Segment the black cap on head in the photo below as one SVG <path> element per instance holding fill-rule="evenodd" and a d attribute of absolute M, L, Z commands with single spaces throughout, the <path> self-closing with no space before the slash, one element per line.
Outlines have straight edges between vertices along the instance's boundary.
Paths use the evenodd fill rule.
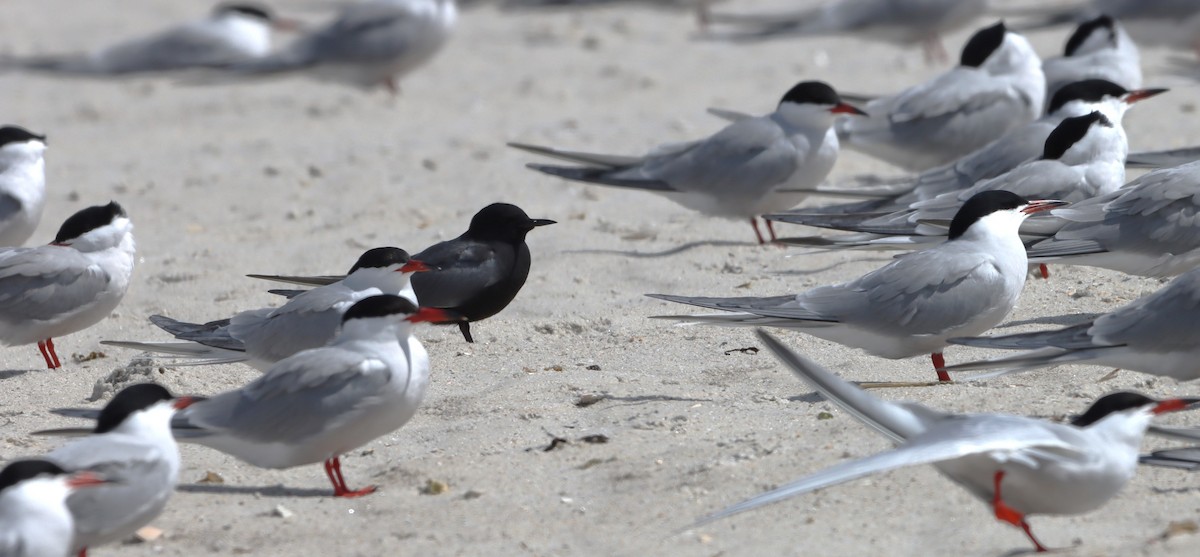
<path fill-rule="evenodd" d="M 371 249 L 363 253 L 347 274 L 352 274 L 357 270 L 363 268 L 385 268 L 389 266 L 398 264 L 402 265 L 406 263 L 410 260 L 410 255 L 403 249 L 392 247 L 380 247 Z"/>
<path fill-rule="evenodd" d="M 975 33 L 963 48 L 959 65 L 971 67 L 980 67 L 1003 43 L 1007 30 L 1002 20 L 994 25 L 980 30 Z"/>
<path fill-rule="evenodd" d="M 811 104 L 833 106 L 843 103 L 840 97 L 833 88 L 824 82 L 816 81 L 803 81 L 794 86 L 781 98 L 780 103 L 789 102 L 799 104 Z"/>
<path fill-rule="evenodd" d="M 35 140 L 45 143 L 46 139 L 45 135 L 39 135 L 29 131 L 21 127 L 12 125 L 0 127 L 0 147 L 12 143 L 22 143 Z"/>
<path fill-rule="evenodd" d="M 93 434 L 105 433 L 118 427 L 133 413 L 146 409 L 162 401 L 168 401 L 174 398 L 166 388 L 154 383 L 145 383 L 129 386 L 122 390 L 101 410 Z"/>
<path fill-rule="evenodd" d="M 1086 115 L 1064 119 L 1048 136 L 1044 146 L 1043 160 L 1056 160 L 1062 157 L 1065 152 L 1083 138 L 1091 127 L 1096 124 L 1112 128 L 1112 122 L 1105 116 L 1096 110 Z"/>
<path fill-rule="evenodd" d="M 1104 396 L 1094 402 L 1085 413 L 1072 420 L 1071 424 L 1080 427 L 1088 426 L 1097 422 L 1111 414 L 1125 410 L 1141 407 L 1158 402 L 1139 393 L 1129 392 L 1116 392 Z"/>
<path fill-rule="evenodd" d="M 55 463 L 46 460 L 36 459 L 26 459 L 10 462 L 0 473 L 0 491 L 24 481 L 42 476 L 59 476 L 68 473 Z"/>
<path fill-rule="evenodd" d="M 112 223 L 116 219 L 127 215 L 121 206 L 114 201 L 106 205 L 89 207 L 77 212 L 66 220 L 60 228 L 53 243 L 63 243 L 77 238 L 91 231 Z"/>
<path fill-rule="evenodd" d="M 236 13 L 255 18 L 268 22 L 272 21 L 272 16 L 269 10 L 265 6 L 250 4 L 220 4 L 214 10 L 215 14 Z"/>
<path fill-rule="evenodd" d="M 949 231 L 949 240 L 955 239 L 963 235 L 970 226 L 982 218 L 997 211 L 1015 209 L 1028 203 L 1024 198 L 1006 190 L 991 190 L 978 193 L 966 201 L 954 216 Z"/>
<path fill-rule="evenodd" d="M 408 315 L 418 312 L 418 307 L 407 299 L 399 296 L 384 294 L 362 299 L 349 308 L 343 316 L 342 322 L 344 323 L 352 319 L 383 317 L 391 315 Z"/>
<path fill-rule="evenodd" d="M 521 209 L 514 205 L 506 203 L 494 203 L 483 208 L 473 216 L 466 236 L 481 240 L 492 240 L 514 242 L 523 241 L 527 233 L 535 227 L 556 223 L 555 221 L 544 219 L 532 219 Z"/>
<path fill-rule="evenodd" d="M 1079 25 L 1067 41 L 1065 48 L 1064 55 L 1068 57 L 1072 56 L 1095 31 L 1102 29 L 1107 31 L 1110 40 L 1114 45 L 1116 40 L 1116 35 L 1114 31 L 1114 21 L 1109 15 L 1101 15 Z"/>
<path fill-rule="evenodd" d="M 1098 102 L 1107 97 L 1121 98 L 1130 92 L 1124 88 L 1107 80 L 1099 79 L 1090 79 L 1073 82 L 1063 86 L 1053 95 L 1047 109 L 1047 113 L 1054 113 L 1070 101 L 1081 100 L 1088 102 Z"/>

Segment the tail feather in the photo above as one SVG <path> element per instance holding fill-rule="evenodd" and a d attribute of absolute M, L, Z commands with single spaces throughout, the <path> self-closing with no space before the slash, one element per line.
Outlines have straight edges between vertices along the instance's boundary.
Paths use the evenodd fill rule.
<path fill-rule="evenodd" d="M 332 275 L 326 276 L 292 276 L 270 275 L 250 274 L 246 276 L 252 278 L 300 285 L 305 286 L 322 286 L 334 283 L 344 279 L 345 275 L 336 276 Z"/>
<path fill-rule="evenodd" d="M 1032 263 L 1036 263 L 1035 258 L 1052 258 L 1103 253 L 1108 251 L 1103 245 L 1096 241 L 1083 239 L 1073 240 L 1062 240 L 1054 238 L 1038 242 L 1028 247 L 1027 252 L 1028 257 Z"/>
<path fill-rule="evenodd" d="M 1018 355 L 953 365 L 946 367 L 946 371 L 956 371 L 979 370 L 1002 368 L 997 371 L 968 378 L 968 380 L 977 380 L 994 378 L 1046 367 L 1077 363 L 1084 363 L 1092 361 L 1101 356 L 1109 347 L 1105 347 L 1083 350 L 1065 350 L 1053 347 L 1049 347 Z"/>
<path fill-rule="evenodd" d="M 560 149 L 516 142 L 508 142 L 507 146 L 535 154 L 570 162 L 610 169 L 622 168 L 636 165 L 643 161 L 640 157 L 591 153 Z"/>
<path fill-rule="evenodd" d="M 564 167 L 531 163 L 526 165 L 528 168 L 566 179 L 604 185 L 651 191 L 666 192 L 672 192 L 677 191 L 664 182 L 656 180 L 618 178 L 612 175 L 612 169 L 580 167 Z"/>
<path fill-rule="evenodd" d="M 244 352 L 209 346 L 194 342 L 147 343 L 143 342 L 102 340 L 100 344 L 188 358 L 196 361 L 175 362 L 173 365 L 204 365 L 243 362 L 249 359 Z"/>

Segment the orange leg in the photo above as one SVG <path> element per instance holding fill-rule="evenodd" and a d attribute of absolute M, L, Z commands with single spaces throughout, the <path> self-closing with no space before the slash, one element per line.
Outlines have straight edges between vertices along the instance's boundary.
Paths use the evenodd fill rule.
<path fill-rule="evenodd" d="M 936 372 L 940 381 L 948 382 L 952 380 L 945 369 L 945 360 L 941 352 L 931 354 L 931 359 Z"/>
<path fill-rule="evenodd" d="M 1046 552 L 1047 550 L 1036 538 L 1033 534 L 1029 525 L 1026 521 L 1023 514 L 1004 503 L 1001 496 L 1001 483 L 1005 473 L 1002 469 L 995 473 L 994 480 L 994 495 L 993 502 L 994 512 L 997 519 L 1021 528 L 1034 545 L 1037 552 Z"/>
<path fill-rule="evenodd" d="M 367 495 L 376 491 L 376 486 L 371 486 L 358 490 L 352 490 L 347 487 L 346 483 L 341 471 L 339 457 L 335 456 L 324 463 L 326 473 L 334 487 L 334 497 L 354 498 Z"/>
<path fill-rule="evenodd" d="M 777 239 L 776 233 L 773 227 L 773 221 L 767 220 L 764 219 L 766 226 L 768 230 L 771 241 L 775 242 Z"/>
<path fill-rule="evenodd" d="M 1048 280 L 1049 276 L 1050 276 L 1047 264 L 1039 264 L 1039 270 L 1042 280 Z"/>

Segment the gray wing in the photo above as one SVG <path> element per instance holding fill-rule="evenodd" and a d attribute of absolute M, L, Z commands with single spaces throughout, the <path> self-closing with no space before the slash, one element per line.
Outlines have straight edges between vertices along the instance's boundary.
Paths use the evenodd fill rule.
<path fill-rule="evenodd" d="M 958 416 L 945 419 L 898 448 L 861 459 L 836 465 L 703 518 L 693 526 L 703 524 L 789 498 L 870 475 L 910 466 L 940 462 L 988 452 L 1018 452 L 1033 449 L 1048 449 L 1058 452 L 1078 453 L 1076 448 L 1058 436 L 1046 425 L 1033 420 L 1012 416 L 983 415 L 979 416 Z"/>
<path fill-rule="evenodd" d="M 0 251 L 0 319 L 12 323 L 20 323 L 42 321 L 78 311 L 94 302 L 97 295 L 114 279 L 98 265 L 93 264 L 86 256 L 71 247 L 43 246 L 35 248 L 14 248 Z"/>
<path fill-rule="evenodd" d="M 278 360 L 306 349 L 321 347 L 334 338 L 340 326 L 342 315 L 355 301 L 381 292 L 373 288 L 356 292 L 340 283 L 336 283 L 307 291 L 291 299 L 281 308 L 254 310 L 240 313 L 231 318 L 228 331 L 230 337 L 243 341 L 247 354 L 271 361 Z"/>
<path fill-rule="evenodd" d="M 302 50 L 308 64 L 345 62 L 358 63 L 376 61 L 385 62 L 394 59 L 398 53 L 407 50 L 414 39 L 423 35 L 428 21 L 415 16 L 403 3 L 389 2 L 364 2 L 347 6 L 333 23 L 303 40 Z"/>
<path fill-rule="evenodd" d="M 1147 352 L 1168 352 L 1192 349 L 1196 344 L 1195 331 L 1200 330 L 1200 270 L 1193 270 L 1179 276 L 1165 287 L 1155 292 L 1096 319 L 1090 331 L 1094 344 L 1107 345 L 1128 345 Z"/>
<path fill-rule="evenodd" d="M 240 389 L 224 393 L 190 406 L 177 415 L 172 428 L 218 432 L 245 440 L 268 443 L 299 441 L 336 426 L 343 420 L 351 418 L 354 410 L 373 398 L 390 380 L 389 370 L 382 360 L 335 347 L 327 347 L 302 352 L 279 362 L 258 379 Z"/>
<path fill-rule="evenodd" d="M 1200 470 L 1200 447 L 1188 447 L 1186 448 L 1161 450 L 1139 457 L 1139 464 L 1146 465 L 1180 469 L 1192 471 Z"/>
<path fill-rule="evenodd" d="M 251 58 L 250 54 L 234 45 L 206 27 L 207 20 L 174 28 L 153 36 L 112 46 L 95 55 L 98 71 L 117 74 L 126 73 L 175 70 L 202 67 L 216 67 Z"/>
<path fill-rule="evenodd" d="M 1146 168 L 1158 168 L 1178 166 L 1200 160 L 1200 145 L 1175 149 L 1129 153 L 1126 162 L 1127 167 Z"/>
<path fill-rule="evenodd" d="M 410 282 L 422 306 L 444 308 L 456 307 L 474 296 L 480 291 L 500 281 L 507 273 L 507 269 L 499 268 L 499 258 L 493 248 L 484 243 L 464 241 L 439 242 L 412 257 L 440 270 L 414 274 Z"/>
<path fill-rule="evenodd" d="M 1053 213 L 1069 221 L 1051 240 L 1038 243 L 1030 249 L 1030 258 L 1077 253 L 1094 253 L 1097 245 L 1108 251 L 1129 250 L 1145 253 L 1182 253 L 1197 247 L 1200 236 L 1200 190 L 1196 185 L 1200 172 L 1200 163 L 1152 172 L 1119 190 L 1085 205 Z"/>
<path fill-rule="evenodd" d="M 687 149 L 653 156 L 637 167 L 614 173 L 619 177 L 640 177 L 665 182 L 675 190 L 687 192 L 715 192 L 742 184 L 753 185 L 776 185 L 782 183 L 795 172 L 797 164 L 797 152 L 807 152 L 816 146 L 796 146 L 786 137 L 782 128 L 769 118 L 754 118 L 736 121 L 709 138 L 691 145 Z"/>
<path fill-rule="evenodd" d="M 1093 197 L 1096 193 L 1078 170 L 1070 166 L 1054 160 L 1031 161 L 997 177 L 979 182 L 965 190 L 948 192 L 926 201 L 916 202 L 912 206 L 917 212 L 911 217 L 914 221 L 925 220 L 951 220 L 966 201 L 982 191 L 1005 190 L 1010 191 L 1027 199 L 1051 199 L 1075 202 Z"/>
<path fill-rule="evenodd" d="M 944 146 L 948 149 L 961 149 L 962 145 L 977 145 L 981 136 L 996 137 L 1020 122 L 1015 116 L 1029 113 L 1032 100 L 1006 87 L 999 86 L 991 79 L 975 68 L 959 67 L 928 82 L 909 89 L 897 96 L 881 99 L 867 105 L 866 110 L 870 117 L 839 120 L 839 135 L 852 142 L 863 140 L 868 142 L 898 140 Z M 961 125 L 966 120 L 972 121 L 972 126 Z"/>
<path fill-rule="evenodd" d="M 809 311 L 822 315 L 836 316 L 841 322 L 869 330 L 880 330 L 893 334 L 899 327 L 909 334 L 937 334 L 967 322 L 975 316 L 1005 305 L 1008 299 L 1000 285 L 1004 280 L 990 255 L 960 250 L 951 242 L 926 250 L 905 255 L 883 267 L 849 283 L 812 289 L 796 297 L 797 303 Z"/>

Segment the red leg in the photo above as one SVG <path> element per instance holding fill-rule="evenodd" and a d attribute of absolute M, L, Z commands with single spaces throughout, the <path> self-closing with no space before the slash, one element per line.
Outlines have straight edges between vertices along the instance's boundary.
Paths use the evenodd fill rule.
<path fill-rule="evenodd" d="M 53 354 L 53 346 L 48 339 L 45 341 L 39 341 L 37 344 L 40 352 L 44 359 L 48 369 L 54 370 L 59 366 L 57 362 L 57 356 Z"/>
<path fill-rule="evenodd" d="M 945 369 L 945 360 L 941 352 L 931 354 L 931 359 L 936 372 L 938 376 L 939 381 L 949 382 L 951 379 Z"/>
<path fill-rule="evenodd" d="M 1042 279 L 1047 280 L 1050 276 L 1047 264 L 1039 264 L 1039 271 Z"/>
<path fill-rule="evenodd" d="M 375 492 L 377 488 L 374 486 L 368 486 L 359 490 L 353 490 L 349 489 L 342 474 L 340 467 L 340 459 L 336 456 L 325 462 L 326 470 L 327 474 L 334 483 L 335 492 L 333 496 L 337 497 L 352 498 L 363 496 Z"/>
<path fill-rule="evenodd" d="M 81 549 L 77 557 L 87 557 L 87 549 L 86 547 L 82 549 Z"/>
<path fill-rule="evenodd" d="M 773 227 L 773 221 L 767 220 L 764 219 L 766 226 L 768 230 L 771 241 L 775 242 L 777 239 L 776 233 Z"/>
<path fill-rule="evenodd" d="M 1036 538 L 1033 534 L 1029 525 L 1026 521 L 1024 515 L 1003 502 L 1001 494 L 1001 483 L 1005 473 L 1002 469 L 995 473 L 994 480 L 994 495 L 993 502 L 994 512 L 997 519 L 1021 528 L 1034 545 L 1037 552 L 1046 552 L 1047 550 Z"/>
<path fill-rule="evenodd" d="M 47 348 L 53 360 L 54 368 L 60 368 L 62 367 L 59 359 L 56 353 L 55 347 L 52 338 L 48 338 L 46 341 Z"/>
<path fill-rule="evenodd" d="M 760 231 L 756 217 L 751 217 L 750 222 L 753 228 L 757 238 L 758 242 L 760 245 L 765 243 L 764 239 Z"/>

